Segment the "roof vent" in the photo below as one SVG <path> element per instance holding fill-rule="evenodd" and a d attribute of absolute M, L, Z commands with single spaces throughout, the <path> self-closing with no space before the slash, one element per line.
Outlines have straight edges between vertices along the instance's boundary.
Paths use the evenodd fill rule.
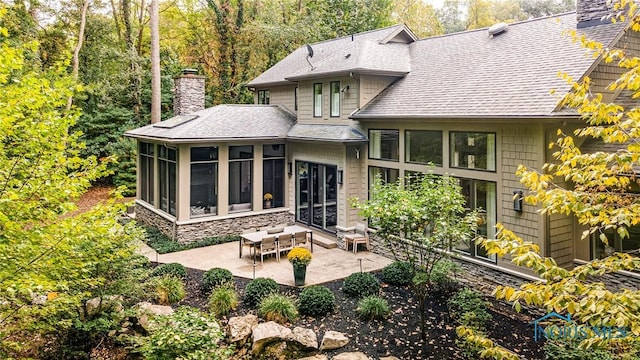
<path fill-rule="evenodd" d="M 501 22 L 502 23 L 498 23 L 492 26 L 488 29 L 488 32 L 490 36 L 495 36 L 503 33 L 507 30 L 508 26 L 508 24 Z"/>

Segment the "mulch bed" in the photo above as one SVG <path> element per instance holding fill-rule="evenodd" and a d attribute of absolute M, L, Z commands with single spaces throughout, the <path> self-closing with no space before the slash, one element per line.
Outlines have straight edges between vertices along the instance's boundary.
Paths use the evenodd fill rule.
<path fill-rule="evenodd" d="M 409 287 L 404 287 L 382 284 L 382 295 L 388 302 L 392 310 L 391 315 L 384 321 L 363 321 L 356 315 L 357 300 L 345 296 L 341 290 L 342 280 L 322 284 L 333 291 L 336 298 L 336 308 L 334 312 L 324 317 L 316 318 L 302 316 L 290 327 L 299 326 L 313 329 L 320 338 L 328 330 L 343 332 L 350 338 L 350 342 L 343 348 L 324 352 L 329 358 L 343 352 L 360 351 L 373 358 L 385 356 L 395 356 L 401 359 L 464 359 L 462 352 L 456 344 L 455 323 L 449 318 L 446 304 L 448 296 L 446 293 L 435 293 L 428 299 L 427 310 L 427 340 L 422 340 L 420 334 L 420 319 L 417 309 L 417 304 Z M 515 352 L 526 359 L 544 359 L 543 344 L 534 342 L 533 337 L 532 318 L 522 314 L 517 314 L 507 305 L 493 300 L 490 311 L 493 317 L 487 326 L 488 336 L 495 342 Z M 206 311 L 207 297 L 200 288 L 203 271 L 188 268 L 187 297 L 179 304 L 192 306 Z M 296 298 L 301 289 L 281 285 L 280 289 L 282 293 Z M 236 278 L 237 289 L 242 297 L 248 279 Z M 231 316 L 243 315 L 256 310 L 241 305 Z"/>

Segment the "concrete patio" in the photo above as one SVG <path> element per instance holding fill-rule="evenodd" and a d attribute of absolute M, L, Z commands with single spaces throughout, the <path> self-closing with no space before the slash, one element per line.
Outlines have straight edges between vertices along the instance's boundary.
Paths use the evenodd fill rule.
<path fill-rule="evenodd" d="M 166 254 L 158 254 L 146 244 L 142 244 L 139 252 L 153 261 L 164 263 L 178 262 L 186 267 L 204 270 L 208 270 L 214 267 L 226 268 L 236 276 L 250 279 L 254 278 L 254 263 L 248 248 L 244 249 L 242 259 L 238 255 L 238 241 Z M 324 248 L 314 244 L 313 258 L 307 269 L 305 286 L 324 283 L 343 278 L 355 272 L 363 271 L 367 272 L 381 269 L 392 262 L 392 260 L 364 250 L 358 251 L 356 254 L 335 248 L 331 249 Z M 294 286 L 292 265 L 286 260 L 286 254 L 283 254 L 279 263 L 273 256 L 264 259 L 264 265 L 257 259 L 255 269 L 255 277 L 264 277 L 271 278 L 280 284 Z"/>

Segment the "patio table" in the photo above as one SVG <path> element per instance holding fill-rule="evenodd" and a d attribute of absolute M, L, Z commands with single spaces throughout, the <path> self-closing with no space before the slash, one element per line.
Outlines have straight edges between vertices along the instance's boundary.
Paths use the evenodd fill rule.
<path fill-rule="evenodd" d="M 266 230 L 242 234 L 240 236 L 241 238 L 239 242 L 239 257 L 242 258 L 242 249 L 245 244 L 249 244 L 253 249 L 254 259 L 255 261 L 256 249 L 255 251 L 256 246 L 259 246 L 263 238 L 270 236 L 276 236 L 288 233 L 293 234 L 297 232 L 307 232 L 310 236 L 311 252 L 313 252 L 313 234 L 312 230 L 303 227 L 298 225 L 286 226 L 283 231 L 278 233 L 269 234 Z"/>

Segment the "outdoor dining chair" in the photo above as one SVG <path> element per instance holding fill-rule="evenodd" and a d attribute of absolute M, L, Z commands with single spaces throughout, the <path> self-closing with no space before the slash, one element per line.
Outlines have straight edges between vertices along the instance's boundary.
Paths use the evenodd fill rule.
<path fill-rule="evenodd" d="M 293 234 L 294 240 L 294 246 L 302 246 L 306 247 L 309 242 L 307 236 L 307 231 L 300 231 Z"/>
<path fill-rule="evenodd" d="M 293 249 L 294 245 L 293 238 L 291 234 L 287 233 L 283 233 L 278 236 L 278 253 L 287 252 L 292 249 Z"/>
<path fill-rule="evenodd" d="M 264 259 L 264 255 L 272 254 L 276 254 L 276 258 L 279 262 L 279 255 L 278 248 L 275 236 L 272 236 L 263 238 L 259 246 L 256 246 L 256 249 L 260 255 L 262 265 Z"/>
<path fill-rule="evenodd" d="M 349 249 L 349 243 L 352 243 L 353 247 L 353 252 L 356 253 L 358 248 L 358 244 L 364 244 L 369 251 L 369 237 L 367 231 L 366 224 L 358 222 L 355 227 L 355 233 L 348 233 L 344 234 L 344 238 L 347 252 Z"/>

